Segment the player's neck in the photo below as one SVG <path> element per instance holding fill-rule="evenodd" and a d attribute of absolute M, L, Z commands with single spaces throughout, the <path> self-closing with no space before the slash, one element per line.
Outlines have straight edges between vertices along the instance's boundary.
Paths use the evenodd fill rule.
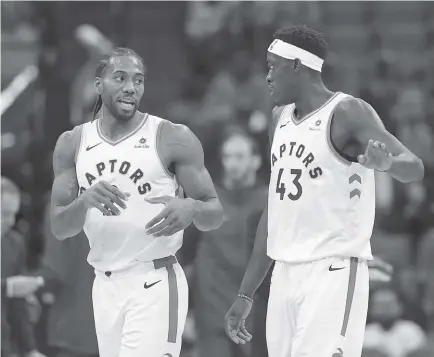
<path fill-rule="evenodd" d="M 143 119 L 143 113 L 136 111 L 133 117 L 127 120 L 119 120 L 114 117 L 106 108 L 103 108 L 100 126 L 103 135 L 112 140 L 116 140 L 120 137 L 122 137 L 135 130 L 139 126 Z"/>
<path fill-rule="evenodd" d="M 303 118 L 303 117 L 319 108 L 327 102 L 334 93 L 326 88 L 322 81 L 321 82 L 317 82 L 306 84 L 301 93 L 298 100 L 295 101 L 295 107 L 297 110 L 297 118 Z"/>

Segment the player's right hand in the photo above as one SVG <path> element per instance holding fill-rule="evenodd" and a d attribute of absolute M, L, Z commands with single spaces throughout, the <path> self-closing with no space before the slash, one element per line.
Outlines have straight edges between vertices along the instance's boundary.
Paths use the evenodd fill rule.
<path fill-rule="evenodd" d="M 120 215 L 121 212 L 118 206 L 124 209 L 127 207 L 124 201 L 127 201 L 130 195 L 130 194 L 126 192 L 122 192 L 115 186 L 110 184 L 105 181 L 100 181 L 85 191 L 79 196 L 79 200 L 83 202 L 86 208 L 96 208 L 101 211 L 104 215 L 109 216 L 116 215 Z"/>
<path fill-rule="evenodd" d="M 252 302 L 244 298 L 238 297 L 232 306 L 227 313 L 225 317 L 225 331 L 228 336 L 234 343 L 239 344 L 244 344 L 252 339 L 252 335 L 245 329 L 245 321 L 249 314 L 251 310 L 252 306 Z"/>

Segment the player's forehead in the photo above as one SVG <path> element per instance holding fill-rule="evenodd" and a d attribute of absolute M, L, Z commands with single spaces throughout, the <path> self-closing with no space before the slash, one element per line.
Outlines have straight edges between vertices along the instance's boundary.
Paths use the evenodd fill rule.
<path fill-rule="evenodd" d="M 276 64 L 281 63 L 285 61 L 285 59 L 273 53 L 267 52 L 267 62 L 270 63 Z"/>
<path fill-rule="evenodd" d="M 110 59 L 109 64 L 110 68 L 113 73 L 118 72 L 124 72 L 134 74 L 145 74 L 145 69 L 142 62 L 137 58 L 133 56 L 115 56 Z"/>

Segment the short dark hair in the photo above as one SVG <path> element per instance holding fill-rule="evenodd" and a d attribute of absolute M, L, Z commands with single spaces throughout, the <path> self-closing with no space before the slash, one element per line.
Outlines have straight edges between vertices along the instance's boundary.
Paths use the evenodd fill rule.
<path fill-rule="evenodd" d="M 324 34 L 312 29 L 307 26 L 303 24 L 299 24 L 286 28 L 278 29 L 274 34 L 272 39 L 279 39 L 283 41 L 291 44 L 307 51 L 323 59 L 327 56 L 328 48 L 328 44 Z"/>
<path fill-rule="evenodd" d="M 106 55 L 101 59 L 96 68 L 95 77 L 98 78 L 102 76 L 107 66 L 110 62 L 113 57 L 124 56 L 129 56 L 134 57 L 140 61 L 145 68 L 144 61 L 142 57 L 138 55 L 135 51 L 129 48 L 120 47 L 116 47 L 110 54 Z M 95 104 L 93 116 L 94 120 L 102 105 L 102 98 L 99 94 L 97 100 Z"/>

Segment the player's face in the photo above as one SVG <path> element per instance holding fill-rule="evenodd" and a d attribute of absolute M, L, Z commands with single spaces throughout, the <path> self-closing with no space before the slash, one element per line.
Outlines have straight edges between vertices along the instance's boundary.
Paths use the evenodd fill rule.
<path fill-rule="evenodd" d="M 119 120 L 127 120 L 133 117 L 140 103 L 144 90 L 145 69 L 140 61 L 136 58 L 132 56 L 119 56 L 113 58 L 105 70 L 100 82 L 100 91 L 104 104 L 115 118 Z"/>
<path fill-rule="evenodd" d="M 294 62 L 271 53 L 267 53 L 268 73 L 266 77 L 271 96 L 276 105 L 280 106 L 294 103 L 297 97 L 298 77 L 296 73 L 294 72 L 293 67 Z"/>
<path fill-rule="evenodd" d="M 14 226 L 17 214 L 19 210 L 20 203 L 20 199 L 18 196 L 8 193 L 3 193 L 1 201 L 1 233 L 2 237 Z"/>
<path fill-rule="evenodd" d="M 240 137 L 235 136 L 225 142 L 222 148 L 222 162 L 225 178 L 231 181 L 242 185 L 242 184 L 252 172 L 256 170 L 254 161 L 255 157 L 252 151 L 252 144 L 245 138 L 240 136 Z"/>

